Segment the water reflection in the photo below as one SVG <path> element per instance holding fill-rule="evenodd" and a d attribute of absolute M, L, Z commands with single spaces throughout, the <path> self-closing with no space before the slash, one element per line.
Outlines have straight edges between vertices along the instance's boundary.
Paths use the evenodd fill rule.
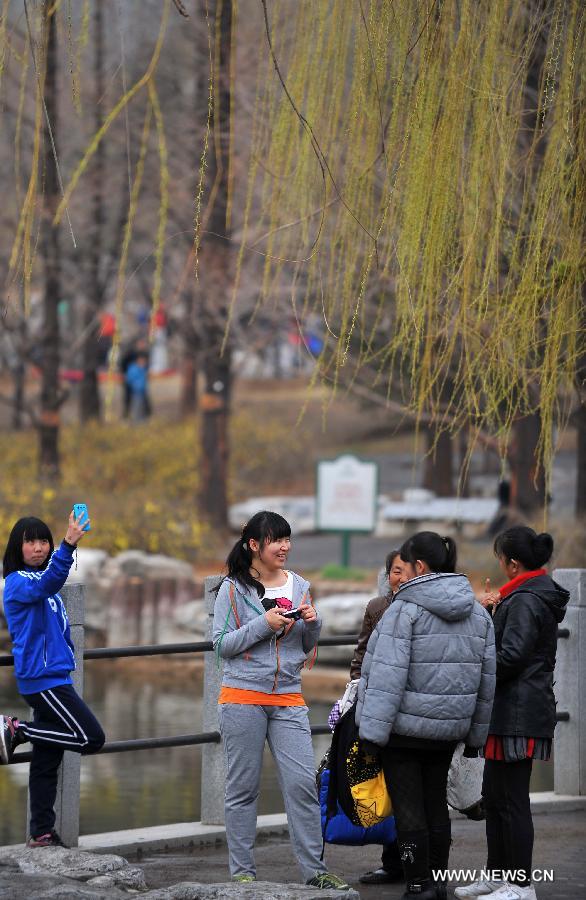
<path fill-rule="evenodd" d="M 80 829 L 82 834 L 200 820 L 201 747 L 194 746 L 87 757 L 82 759 Z M 160 680 L 150 674 L 143 680 L 121 671 L 106 661 L 86 664 L 85 697 L 105 729 L 108 740 L 123 740 L 202 731 L 201 675 L 192 671 L 182 675 L 180 666 L 173 667 L 177 674 L 173 678 L 162 672 Z M 0 768 L 0 845 L 22 842 L 25 835 L 28 768 L 27 764 Z M 267 750 L 263 769 L 259 814 L 284 811 L 272 760 Z M 26 718 L 30 713 L 17 692 L 13 677 L 8 670 L 0 670 L 0 710 Z M 311 717 L 313 722 L 325 722 L 331 704 L 312 704 Z M 314 740 L 317 762 L 330 744 L 327 735 Z"/>
<path fill-rule="evenodd" d="M 200 819 L 201 746 L 87 757 L 82 760 L 80 826 L 82 834 L 191 821 Z M 144 664 L 142 670 L 120 668 L 108 661 L 86 663 L 85 696 L 106 730 L 108 740 L 122 740 L 202 731 L 201 674 L 187 664 L 177 662 Z M 0 767 L 0 845 L 22 842 L 25 836 L 28 765 Z M 266 751 L 258 814 L 282 812 L 283 806 L 272 758 Z M 28 711 L 17 692 L 11 670 L 0 669 L 0 711 L 27 717 Z M 532 780 L 532 790 L 551 790 L 553 786 L 553 764 L 536 763 Z M 331 704 L 330 699 L 324 696 L 324 703 L 311 703 L 310 716 L 312 723 L 325 723 Z M 314 738 L 316 765 L 330 744 L 326 735 Z"/>

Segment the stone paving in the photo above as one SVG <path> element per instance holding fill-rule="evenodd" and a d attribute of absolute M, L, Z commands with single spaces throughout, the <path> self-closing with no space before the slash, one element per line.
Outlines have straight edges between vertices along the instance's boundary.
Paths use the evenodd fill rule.
<path fill-rule="evenodd" d="M 536 884 L 537 900 L 584 900 L 586 893 L 586 810 L 572 812 L 539 813 L 534 815 L 535 835 L 534 868 L 554 870 L 554 883 Z M 215 882 L 228 877 L 225 846 L 217 845 L 187 852 L 149 855 L 135 861 L 142 868 L 149 887 L 162 886 L 177 881 Z M 326 849 L 326 863 L 331 870 L 349 882 L 363 900 L 400 900 L 404 889 L 403 885 L 368 886 L 360 884 L 357 879 L 361 872 L 380 866 L 380 848 L 372 846 L 357 848 L 328 845 Z M 293 882 L 300 876 L 287 838 L 270 837 L 257 842 L 256 858 L 258 878 Z M 457 819 L 452 822 L 453 841 L 450 864 L 454 868 L 483 868 L 486 851 L 484 823 Z"/>
<path fill-rule="evenodd" d="M 358 883 L 358 875 L 380 863 L 380 848 L 373 846 L 358 848 L 327 846 L 326 861 L 329 868 L 346 879 L 354 889 L 349 893 L 317 891 L 298 884 L 299 875 L 289 841 L 281 836 L 259 836 L 256 853 L 259 881 L 250 885 L 229 885 L 226 849 L 222 841 L 185 850 L 130 855 L 125 859 L 112 853 L 102 854 L 57 849 L 29 850 L 13 847 L 0 848 L 0 900 L 76 900 L 104 900 L 138 894 L 148 900 L 325 900 L 343 897 L 353 900 L 401 900 L 403 885 L 368 886 Z M 553 869 L 554 882 L 535 883 L 538 900 L 583 900 L 586 896 L 586 810 L 539 813 L 534 816 L 535 836 L 534 865 L 536 869 Z M 457 818 L 453 823 L 453 844 L 450 863 L 453 868 L 481 868 L 485 860 L 484 824 Z"/>

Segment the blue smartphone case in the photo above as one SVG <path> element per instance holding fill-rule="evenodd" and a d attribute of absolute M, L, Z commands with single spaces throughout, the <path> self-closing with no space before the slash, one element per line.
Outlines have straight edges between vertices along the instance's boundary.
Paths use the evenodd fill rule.
<path fill-rule="evenodd" d="M 84 503 L 73 504 L 73 510 L 74 516 L 77 520 L 81 519 L 82 524 L 89 517 L 88 512 L 87 505 Z M 91 526 L 89 524 L 82 530 L 87 531 L 91 530 Z"/>

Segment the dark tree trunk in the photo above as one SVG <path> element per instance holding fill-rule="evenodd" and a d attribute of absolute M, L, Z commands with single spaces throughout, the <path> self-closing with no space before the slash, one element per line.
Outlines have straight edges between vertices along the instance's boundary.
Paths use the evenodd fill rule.
<path fill-rule="evenodd" d="M 465 427 L 460 430 L 458 437 L 459 451 L 459 463 L 458 490 L 461 497 L 470 497 L 470 479 L 471 459 L 468 459 L 469 445 L 469 429 Z"/>
<path fill-rule="evenodd" d="M 575 507 L 576 516 L 580 518 L 586 518 L 586 349 L 584 349 L 580 356 L 577 367 L 576 385 L 579 405 L 575 415 L 575 422 L 577 433 L 577 477 Z M 586 282 L 582 287 L 581 335 L 586 334 Z"/>
<path fill-rule="evenodd" d="M 537 474 L 537 450 L 541 429 L 541 418 L 538 412 L 516 419 L 513 426 L 512 437 L 509 449 L 509 460 L 511 472 L 511 505 L 521 512 L 529 515 L 536 512 L 544 507 L 546 499 L 545 482 L 545 475 L 542 466 Z"/>
<path fill-rule="evenodd" d="M 105 161 L 104 156 L 104 141 L 98 144 L 93 161 L 92 222 L 88 256 L 89 268 L 88 294 L 83 311 L 83 329 L 85 334 L 82 351 L 83 367 L 83 376 L 80 393 L 80 417 L 82 422 L 100 418 L 101 408 L 98 377 L 99 355 L 98 339 L 100 330 L 99 313 L 102 303 L 103 287 L 100 269 L 102 254 L 102 230 L 104 217 L 103 204 L 103 193 Z M 98 2 L 94 4 L 94 82 L 95 86 L 94 103 L 94 131 L 98 131 L 102 124 L 101 104 L 104 92 L 103 4 Z"/>
<path fill-rule="evenodd" d="M 13 384 L 14 388 L 13 395 L 12 420 L 12 428 L 16 431 L 21 430 L 23 426 L 24 398 L 25 376 L 26 371 L 24 362 L 19 360 L 16 364 L 13 370 Z"/>
<path fill-rule="evenodd" d="M 181 417 L 185 419 L 192 416 L 197 412 L 198 406 L 197 381 L 198 369 L 195 351 L 191 350 L 185 353 L 182 364 L 181 381 Z"/>
<path fill-rule="evenodd" d="M 15 344 L 16 356 L 16 360 L 12 370 L 13 388 L 12 423 L 12 428 L 17 431 L 22 429 L 23 425 L 23 418 L 25 399 L 25 387 L 26 373 L 25 350 L 27 339 L 27 323 L 24 313 L 24 298 L 21 298 L 22 308 L 20 312 L 20 320 L 17 327 Z"/>
<path fill-rule="evenodd" d="M 199 339 L 194 324 L 195 307 L 193 290 L 191 285 L 184 297 L 184 307 L 183 354 L 181 372 L 181 391 L 180 412 L 183 419 L 194 415 L 198 408 L 198 395 L 197 391 Z"/>
<path fill-rule="evenodd" d="M 228 431 L 231 391 L 231 351 L 229 346 L 221 350 L 225 332 L 231 277 L 231 262 L 229 242 L 215 235 L 227 236 L 228 157 L 230 97 L 229 77 L 232 5 L 228 0 L 223 0 L 219 20 L 210 12 L 210 17 L 220 29 L 218 39 L 219 57 L 215 63 L 213 129 L 219 136 L 218 147 L 214 141 L 210 144 L 209 175 L 210 183 L 216 182 L 217 191 L 200 250 L 200 277 L 198 294 L 202 349 L 201 364 L 205 380 L 204 393 L 200 401 L 201 419 L 200 506 L 202 512 L 215 528 L 226 529 L 228 516 L 227 485 L 229 451 Z"/>
<path fill-rule="evenodd" d="M 56 167 L 48 126 L 45 120 L 43 149 L 45 176 L 45 191 L 41 243 L 45 274 L 44 297 L 44 324 L 42 340 L 42 375 L 39 432 L 40 446 L 39 465 L 41 478 L 46 481 L 53 481 L 59 478 L 59 441 L 60 407 L 59 384 L 59 334 L 58 305 L 61 294 L 61 265 L 59 231 L 51 224 L 59 199 L 59 187 Z M 44 88 L 44 98 L 48 117 L 53 133 L 55 148 L 58 155 L 57 82 L 57 36 L 56 9 L 53 3 L 45 0 L 43 10 L 43 21 L 46 32 L 46 58 Z"/>
<path fill-rule="evenodd" d="M 424 463 L 423 486 L 441 496 L 454 496 L 453 470 L 453 445 L 451 436 L 448 432 L 439 430 L 436 426 L 431 425 L 426 429 L 427 443 L 427 453 Z"/>
<path fill-rule="evenodd" d="M 575 511 L 577 517 L 582 519 L 586 518 L 586 402 L 581 404 L 575 415 L 575 420 L 577 432 L 577 477 Z"/>

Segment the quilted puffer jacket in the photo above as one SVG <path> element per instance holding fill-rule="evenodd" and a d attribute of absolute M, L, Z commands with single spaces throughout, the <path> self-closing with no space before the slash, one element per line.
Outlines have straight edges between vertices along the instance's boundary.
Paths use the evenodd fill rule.
<path fill-rule="evenodd" d="M 494 615 L 495 638 L 497 650 L 497 682 L 490 728 L 490 734 L 552 738 L 556 724 L 556 704 L 553 689 L 557 642 L 557 626 L 564 618 L 570 594 L 546 574 L 528 580 L 499 604 Z"/>
<path fill-rule="evenodd" d="M 364 660 L 359 684 L 356 718 L 361 738 L 382 746 L 387 745 L 391 732 L 405 736 L 444 741 L 463 740 L 471 747 L 483 747 L 487 736 L 495 687 L 495 646 L 493 625 L 489 614 L 476 600 L 467 576 L 459 574 L 433 573 L 413 579 L 401 587 L 370 638 Z"/>

